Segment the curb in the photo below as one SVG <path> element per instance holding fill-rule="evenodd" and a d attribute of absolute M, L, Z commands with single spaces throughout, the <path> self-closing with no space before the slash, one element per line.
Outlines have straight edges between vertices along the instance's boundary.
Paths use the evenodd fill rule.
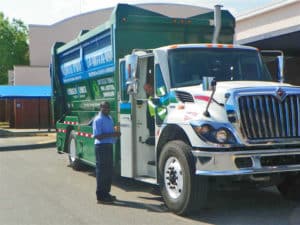
<path fill-rule="evenodd" d="M 53 132 L 48 133 L 50 132 L 12 132 L 4 130 L 0 130 L 0 137 L 21 137 L 38 136 L 49 136 L 57 134 L 55 132 L 51 133 Z"/>
<path fill-rule="evenodd" d="M 25 150 L 29 150 L 45 148 L 55 147 L 56 146 L 56 142 L 50 141 L 52 142 L 48 142 L 40 144 L 30 144 L 26 145 L 10 146 L 2 146 L 0 147 L 0 151 L 10 151 Z"/>

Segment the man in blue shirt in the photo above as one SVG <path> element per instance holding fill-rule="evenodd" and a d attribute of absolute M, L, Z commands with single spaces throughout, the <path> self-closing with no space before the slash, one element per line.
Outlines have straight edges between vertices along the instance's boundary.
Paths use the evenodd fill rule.
<path fill-rule="evenodd" d="M 110 107 L 109 103 L 105 101 L 100 104 L 100 111 L 94 119 L 93 124 L 93 133 L 95 140 L 96 171 L 96 177 L 97 183 L 96 194 L 98 203 L 112 203 L 117 197 L 110 195 L 111 185 L 112 181 L 113 165 L 113 145 L 116 140 L 116 138 L 120 136 L 120 132 L 116 132 L 114 128 L 114 123 L 112 117 L 109 115 L 110 111 Z"/>

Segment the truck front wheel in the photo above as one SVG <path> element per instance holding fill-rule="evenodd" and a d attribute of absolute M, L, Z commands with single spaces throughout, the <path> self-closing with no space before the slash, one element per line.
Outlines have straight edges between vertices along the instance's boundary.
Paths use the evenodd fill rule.
<path fill-rule="evenodd" d="M 205 206 L 207 202 L 208 190 L 208 181 L 206 177 L 196 176 L 193 168 L 195 163 L 191 154 L 191 147 L 182 141 L 175 140 L 177 141 L 172 141 L 166 144 L 163 149 L 159 159 L 159 179 L 161 191 L 163 197 L 166 204 L 169 209 L 179 215 L 184 215 L 191 211 L 201 207 Z"/>

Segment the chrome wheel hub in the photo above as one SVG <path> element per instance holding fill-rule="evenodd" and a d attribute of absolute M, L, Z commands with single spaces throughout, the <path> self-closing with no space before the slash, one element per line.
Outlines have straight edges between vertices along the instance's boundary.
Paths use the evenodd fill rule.
<path fill-rule="evenodd" d="M 173 157 L 170 157 L 166 162 L 164 169 L 164 181 L 167 191 L 171 198 L 175 199 L 179 197 L 181 194 L 183 190 L 183 176 L 182 167 L 180 163 L 177 158 Z"/>
<path fill-rule="evenodd" d="M 71 139 L 70 144 L 70 148 L 69 152 L 70 150 L 69 155 L 70 159 L 73 163 L 76 159 L 76 150 L 75 139 Z"/>

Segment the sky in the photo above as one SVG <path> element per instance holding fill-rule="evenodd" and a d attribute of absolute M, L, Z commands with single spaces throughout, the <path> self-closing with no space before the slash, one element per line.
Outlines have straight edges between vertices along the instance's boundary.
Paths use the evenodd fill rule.
<path fill-rule="evenodd" d="M 104 8 L 112 7 L 119 3 L 127 3 L 131 4 L 140 3 L 158 2 L 169 3 L 181 3 L 195 5 L 202 7 L 213 8 L 217 4 L 223 5 L 223 9 L 227 9 L 235 16 L 237 16 L 263 7 L 267 5 L 271 5 L 277 2 L 281 2 L 285 0 L 0 0 L 0 12 L 3 12 L 6 18 L 12 19 L 13 18 L 22 20 L 26 24 L 50 25 L 75 15 Z"/>

